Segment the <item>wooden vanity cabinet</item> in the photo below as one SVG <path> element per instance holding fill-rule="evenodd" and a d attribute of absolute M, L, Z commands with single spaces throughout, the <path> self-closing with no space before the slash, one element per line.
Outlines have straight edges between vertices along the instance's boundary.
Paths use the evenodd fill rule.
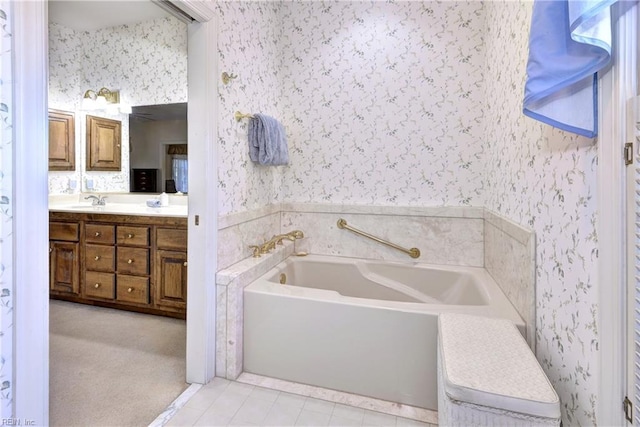
<path fill-rule="evenodd" d="M 80 292 L 80 287 L 79 274 L 80 270 L 79 263 L 80 259 L 79 250 L 79 224 L 72 222 L 50 222 L 49 231 L 50 240 L 49 245 L 50 261 L 50 292 L 55 295 L 57 294 L 66 295 L 78 295 Z"/>
<path fill-rule="evenodd" d="M 186 309 L 187 287 L 187 235 L 186 230 L 182 230 L 158 227 L 156 230 L 156 240 L 157 244 L 156 257 L 156 272 L 155 303 L 159 306 L 171 310 L 176 310 L 180 311 Z"/>
<path fill-rule="evenodd" d="M 186 318 L 187 260 L 187 235 L 186 218 L 173 218 L 58 212 L 50 212 L 50 230 L 61 230 L 57 233 L 49 232 L 59 240 L 51 241 L 51 297 L 84 303 L 182 318 Z M 66 235 L 65 240 L 59 241 L 62 235 Z M 71 260 L 75 260 L 75 264 L 70 266 Z M 72 251 L 74 256 L 66 255 Z"/>

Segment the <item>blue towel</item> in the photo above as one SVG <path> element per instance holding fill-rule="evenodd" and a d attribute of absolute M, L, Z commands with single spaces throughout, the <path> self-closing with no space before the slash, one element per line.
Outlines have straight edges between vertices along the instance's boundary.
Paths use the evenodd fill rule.
<path fill-rule="evenodd" d="M 530 32 L 529 55 L 523 112 L 526 115 L 558 128 L 589 137 L 597 136 L 597 72 L 607 66 L 611 57 L 611 7 L 617 0 L 535 0 Z"/>
<path fill-rule="evenodd" d="M 286 165 L 289 161 L 288 148 L 285 131 L 282 125 L 278 120 L 263 114 L 254 114 L 254 118 L 250 118 L 248 130 L 249 151 L 250 159 L 262 165 Z"/>

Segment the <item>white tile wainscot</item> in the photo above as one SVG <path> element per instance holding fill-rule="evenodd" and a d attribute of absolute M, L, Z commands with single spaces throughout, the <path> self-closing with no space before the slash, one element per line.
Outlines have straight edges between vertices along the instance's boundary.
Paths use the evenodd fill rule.
<path fill-rule="evenodd" d="M 280 205 L 270 205 L 259 209 L 220 216 L 218 227 L 219 231 L 218 240 L 218 268 L 225 269 L 252 255 L 252 251 L 249 246 L 261 244 L 281 232 Z"/>
<path fill-rule="evenodd" d="M 397 261 L 411 261 L 408 255 L 399 251 L 337 227 L 338 219 L 343 218 L 351 226 L 407 248 L 417 247 L 421 252 L 421 256 L 415 261 L 433 264 L 484 267 L 484 228 L 483 209 L 471 207 L 412 207 L 300 204 L 283 204 L 281 224 L 283 229 L 296 228 L 304 231 L 306 237 L 298 242 L 295 249 L 309 253 Z"/>
<path fill-rule="evenodd" d="M 535 352 L 536 316 L 535 291 L 535 236 L 534 232 L 489 210 L 485 210 L 485 230 L 484 234 L 485 256 L 484 264 L 486 269 L 493 278 L 526 323 L 526 339 L 531 349 Z"/>
<path fill-rule="evenodd" d="M 233 380 L 237 378 L 243 370 L 243 294 L 244 288 L 265 273 L 292 254 L 294 250 L 294 243 L 285 241 L 282 246 L 277 247 L 272 253 L 256 257 L 249 257 L 221 271 L 216 274 L 217 298 L 216 341 L 216 375 Z"/>

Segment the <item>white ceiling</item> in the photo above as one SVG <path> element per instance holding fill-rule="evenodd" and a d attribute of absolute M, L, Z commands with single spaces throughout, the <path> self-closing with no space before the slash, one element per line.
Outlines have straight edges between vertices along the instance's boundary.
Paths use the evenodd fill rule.
<path fill-rule="evenodd" d="M 132 24 L 163 17 L 171 16 L 160 7 L 148 0 L 125 1 L 121 0 L 106 1 L 102 0 L 49 0 L 49 20 L 73 29 L 81 31 L 87 31 L 128 24 Z"/>
<path fill-rule="evenodd" d="M 151 105 L 145 106 L 133 106 L 131 116 L 144 121 L 184 120 L 187 120 L 187 103 L 176 103 L 172 104 Z"/>

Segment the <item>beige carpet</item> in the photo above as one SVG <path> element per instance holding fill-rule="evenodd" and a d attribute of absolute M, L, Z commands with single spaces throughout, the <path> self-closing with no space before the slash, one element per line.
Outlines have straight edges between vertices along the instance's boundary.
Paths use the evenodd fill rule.
<path fill-rule="evenodd" d="M 50 305 L 50 425 L 55 426 L 146 426 L 152 421 L 188 386 L 185 382 L 185 361 L 186 327 L 185 321 L 181 320 L 51 300 Z"/>

